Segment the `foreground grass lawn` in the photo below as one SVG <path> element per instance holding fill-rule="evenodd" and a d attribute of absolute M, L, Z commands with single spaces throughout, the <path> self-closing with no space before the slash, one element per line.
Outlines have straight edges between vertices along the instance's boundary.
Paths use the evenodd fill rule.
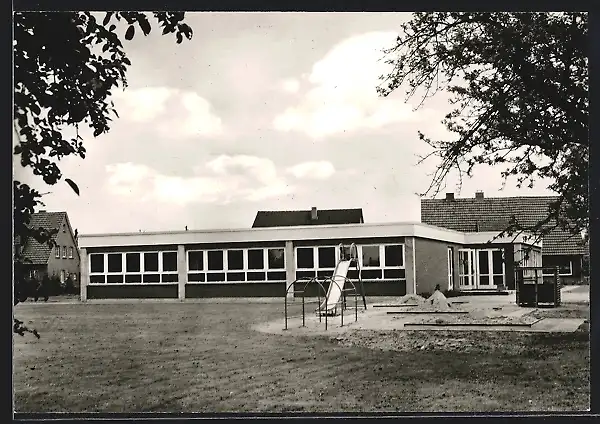
<path fill-rule="evenodd" d="M 198 303 L 56 304 L 18 304 L 15 315 L 40 331 L 42 338 L 14 336 L 14 380 L 15 408 L 17 412 L 81 411 L 122 412 L 153 411 L 176 412 L 225 412 L 426 411 L 514 411 L 587 410 L 589 406 L 589 333 L 585 331 L 569 334 L 538 334 L 498 332 L 391 332 L 367 336 L 385 338 L 403 337 L 407 345 L 419 345 L 422 339 L 443 341 L 422 349 L 381 349 L 358 342 L 351 343 L 334 337 L 300 337 L 263 334 L 249 329 L 253 323 L 284 317 L 280 304 L 202 304 Z"/>

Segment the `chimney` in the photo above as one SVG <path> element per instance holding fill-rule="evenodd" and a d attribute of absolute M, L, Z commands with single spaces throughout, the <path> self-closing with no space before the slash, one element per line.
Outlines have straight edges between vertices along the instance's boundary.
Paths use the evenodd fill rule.
<path fill-rule="evenodd" d="M 318 219 L 317 207 L 312 207 L 311 210 L 311 220 L 314 221 Z"/>
<path fill-rule="evenodd" d="M 484 197 L 484 192 L 482 191 L 477 191 L 475 194 L 475 198 L 478 199 L 483 199 Z"/>
<path fill-rule="evenodd" d="M 446 193 L 446 200 L 450 200 L 448 201 L 454 200 L 454 193 Z"/>

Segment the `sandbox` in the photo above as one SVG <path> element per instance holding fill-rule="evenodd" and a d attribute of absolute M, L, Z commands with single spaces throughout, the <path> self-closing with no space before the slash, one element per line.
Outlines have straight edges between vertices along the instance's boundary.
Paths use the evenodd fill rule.
<path fill-rule="evenodd" d="M 341 316 L 328 317 L 326 326 L 324 318 L 309 313 L 304 316 L 289 316 L 287 322 L 287 329 L 284 329 L 283 318 L 255 325 L 253 328 L 258 331 L 277 334 L 309 336 L 338 334 L 353 330 L 385 331 L 396 330 L 457 330 L 496 331 L 566 332 L 575 332 L 583 323 L 585 319 L 565 318 L 536 318 L 532 316 L 536 309 L 522 308 L 505 300 L 499 303 L 481 302 L 477 299 L 463 300 L 459 303 L 449 302 L 440 292 L 431 303 L 431 298 L 420 301 L 415 295 L 406 296 L 397 302 L 369 307 L 368 309 L 356 311 L 352 309 L 346 310 L 343 321 Z"/>

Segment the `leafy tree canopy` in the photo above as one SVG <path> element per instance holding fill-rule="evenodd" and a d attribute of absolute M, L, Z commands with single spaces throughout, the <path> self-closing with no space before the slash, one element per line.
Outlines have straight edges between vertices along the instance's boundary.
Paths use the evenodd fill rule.
<path fill-rule="evenodd" d="M 431 153 L 421 158 L 420 163 L 431 157 L 437 158 L 438 164 L 430 185 L 424 195 L 435 194 L 442 190 L 449 172 L 457 171 L 462 181 L 463 175 L 471 176 L 474 165 L 505 165 L 502 177 L 516 176 L 518 188 L 525 183 L 532 187 L 537 179 L 548 179 L 551 183 L 548 188 L 557 193 L 558 200 L 550 206 L 547 217 L 533 226 L 525 227 L 515 221 L 506 229 L 507 233 L 530 231 L 540 237 L 558 226 L 578 237 L 583 232 L 586 236 L 589 225 L 588 198 L 588 169 L 589 151 L 588 128 L 588 35 L 586 13 L 502 13 L 430 12 L 413 14 L 412 19 L 403 24 L 396 44 L 385 52 L 385 61 L 393 66 L 390 74 L 381 76 L 380 95 L 387 96 L 401 87 L 406 87 L 407 100 L 414 96 L 420 97 L 419 107 L 440 90 L 450 93 L 454 110 L 442 121 L 452 136 L 445 140 L 432 139 L 420 131 L 418 136 L 432 148 Z"/>
<path fill-rule="evenodd" d="M 137 33 L 148 35 L 152 30 L 150 16 L 162 31 L 162 35 L 173 34 L 177 43 L 192 38 L 192 30 L 184 21 L 184 12 L 155 12 L 151 14 L 136 12 L 107 12 L 100 21 L 92 12 L 15 13 L 13 21 L 14 35 L 14 124 L 18 139 L 13 152 L 23 167 L 28 167 L 47 184 L 54 185 L 63 178 L 58 161 L 71 154 L 85 159 L 86 150 L 78 129 L 83 126 L 90 128 L 96 137 L 109 131 L 111 120 L 118 115 L 110 98 L 113 90 L 127 87 L 126 71 L 131 64 L 117 31 L 119 27 L 124 31 L 124 40 L 132 40 Z M 14 235 L 23 242 L 32 236 L 42 243 L 52 244 L 52 232 L 29 226 L 31 215 L 41 203 L 41 193 L 18 181 L 14 181 Z M 22 272 L 23 259 L 18 248 L 15 252 L 15 292 L 21 292 L 19 285 L 24 279 Z M 65 182 L 79 195 L 79 189 L 74 181 L 64 177 Z"/>

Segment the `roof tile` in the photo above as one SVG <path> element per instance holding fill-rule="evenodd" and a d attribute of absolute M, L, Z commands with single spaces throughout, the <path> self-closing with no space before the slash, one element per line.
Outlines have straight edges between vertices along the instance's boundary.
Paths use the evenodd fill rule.
<path fill-rule="evenodd" d="M 41 244 L 32 237 L 29 237 L 24 246 L 23 251 L 24 258 L 30 263 L 37 265 L 42 265 L 47 264 L 52 249 L 46 244 Z M 29 227 L 34 228 L 42 228 L 49 231 L 56 229 L 60 229 L 60 225 L 65 221 L 66 212 L 38 212 L 33 214 L 32 214 Z"/>
<path fill-rule="evenodd" d="M 500 232 L 507 228 L 513 216 L 521 226 L 533 226 L 547 216 L 551 203 L 558 199 L 554 196 L 520 196 L 516 197 L 474 198 L 456 198 L 451 200 L 441 199 L 421 199 L 421 222 L 464 232 L 489 231 L 496 231 Z M 565 254 L 586 254 L 589 246 L 583 246 L 580 239 L 559 228 L 555 228 L 542 239 L 542 249 L 544 254 L 550 255 Z"/>
<path fill-rule="evenodd" d="M 364 222 L 362 209 L 325 209 L 317 211 L 318 218 L 315 222 L 311 218 L 311 210 L 279 211 L 258 211 L 252 226 L 253 228 L 264 227 L 274 227 L 291 226 L 314 225 L 356 224 Z"/>

